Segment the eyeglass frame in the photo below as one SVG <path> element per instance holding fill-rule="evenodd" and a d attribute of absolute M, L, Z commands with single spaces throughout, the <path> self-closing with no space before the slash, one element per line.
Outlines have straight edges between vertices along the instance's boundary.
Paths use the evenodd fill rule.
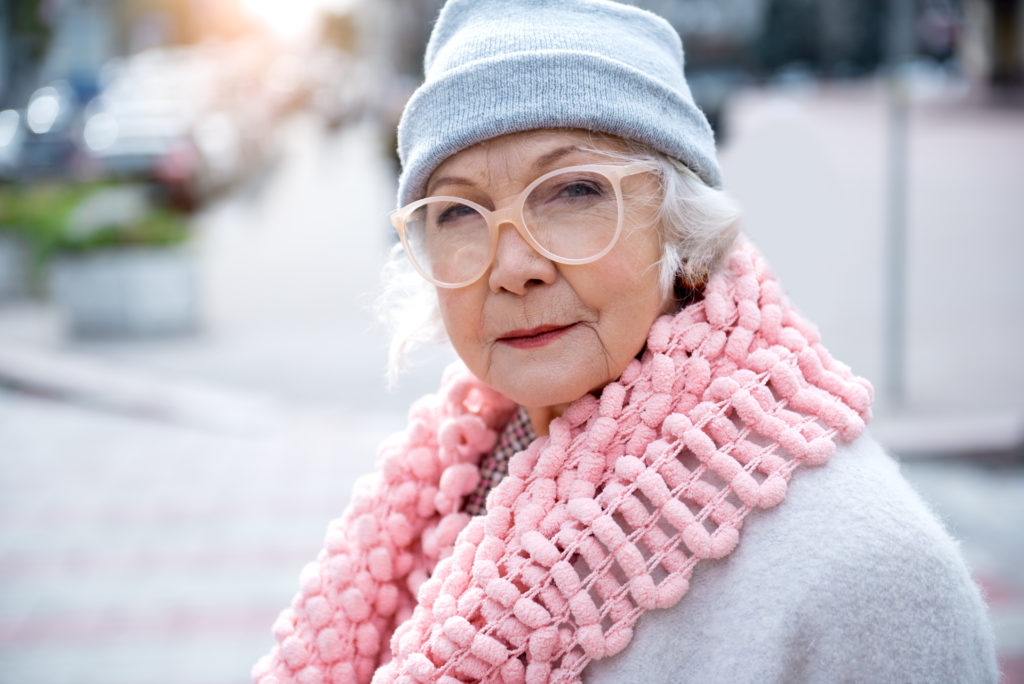
<path fill-rule="evenodd" d="M 622 232 L 625 206 L 622 194 L 621 182 L 624 178 L 655 170 L 655 166 L 649 162 L 635 162 L 628 164 L 596 164 L 576 165 L 553 170 L 538 177 L 518 194 L 505 198 L 506 206 L 492 210 L 465 198 L 445 195 L 431 196 L 417 200 L 391 212 L 389 216 L 392 225 L 398 233 L 405 253 L 415 270 L 429 282 L 440 288 L 455 289 L 468 286 L 478 281 L 492 266 L 496 257 L 500 227 L 505 224 L 511 224 L 522 239 L 539 254 L 554 262 L 567 265 L 581 265 L 591 263 L 603 257 L 615 247 Z M 540 245 L 527 228 L 525 218 L 525 200 L 534 189 L 550 178 L 560 174 L 575 171 L 586 171 L 599 173 L 610 180 L 615 191 L 618 213 L 616 230 L 608 245 L 595 255 L 583 258 L 569 258 L 558 256 Z M 435 201 L 449 201 L 462 204 L 478 212 L 486 222 L 490 237 L 489 256 L 478 274 L 467 280 L 452 284 L 440 282 L 426 273 L 413 256 L 406 234 L 406 224 L 411 214 L 422 206 Z"/>

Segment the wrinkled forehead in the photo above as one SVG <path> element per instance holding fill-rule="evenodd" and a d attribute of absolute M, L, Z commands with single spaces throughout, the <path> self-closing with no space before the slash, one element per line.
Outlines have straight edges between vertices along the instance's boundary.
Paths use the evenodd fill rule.
<path fill-rule="evenodd" d="M 428 183 L 428 192 L 443 179 L 451 176 L 499 179 L 503 177 L 511 181 L 529 181 L 541 173 L 564 166 L 607 159 L 602 153 L 623 154 L 630 148 L 627 142 L 613 135 L 572 129 L 541 129 L 508 134 L 489 139 L 460 151 L 444 160 L 433 172 Z"/>

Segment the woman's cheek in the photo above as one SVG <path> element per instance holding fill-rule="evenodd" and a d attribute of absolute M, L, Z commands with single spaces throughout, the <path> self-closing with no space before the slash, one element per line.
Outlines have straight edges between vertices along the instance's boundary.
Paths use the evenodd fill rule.
<path fill-rule="evenodd" d="M 450 342 L 461 359 L 474 373 L 479 374 L 482 370 L 479 366 L 483 352 L 482 335 L 483 318 L 485 313 L 469 288 L 454 290 L 438 288 L 438 301 L 443 323 Z"/>

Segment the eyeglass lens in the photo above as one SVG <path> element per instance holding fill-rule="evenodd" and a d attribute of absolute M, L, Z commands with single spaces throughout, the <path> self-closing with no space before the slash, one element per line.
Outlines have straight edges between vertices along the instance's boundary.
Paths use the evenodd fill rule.
<path fill-rule="evenodd" d="M 522 213 L 526 229 L 539 245 L 556 256 L 567 259 L 583 259 L 595 256 L 608 247 L 616 234 L 618 218 L 618 202 L 613 182 L 601 172 L 570 170 L 552 176 L 533 188 L 525 199 Z M 420 268 L 436 281 L 448 284 L 461 283 L 480 275 L 486 268 L 490 250 L 490 233 L 484 216 L 470 205 L 448 200 L 435 200 L 420 206 L 406 221 L 406 238 L 412 257 Z"/>

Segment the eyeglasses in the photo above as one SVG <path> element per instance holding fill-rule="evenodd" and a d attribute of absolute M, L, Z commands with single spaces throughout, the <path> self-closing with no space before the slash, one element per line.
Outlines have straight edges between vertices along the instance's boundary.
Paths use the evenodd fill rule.
<path fill-rule="evenodd" d="M 467 199 L 451 196 L 426 197 L 391 213 L 391 221 L 414 268 L 430 282 L 442 288 L 460 288 L 474 283 L 489 269 L 496 255 L 500 226 L 508 222 L 532 248 L 545 257 L 558 263 L 572 265 L 586 264 L 601 258 L 613 248 L 622 230 L 624 206 L 621 184 L 623 178 L 654 170 L 648 162 L 626 165 L 585 165 L 569 167 L 547 173 L 533 181 L 504 207 L 493 211 Z"/>

